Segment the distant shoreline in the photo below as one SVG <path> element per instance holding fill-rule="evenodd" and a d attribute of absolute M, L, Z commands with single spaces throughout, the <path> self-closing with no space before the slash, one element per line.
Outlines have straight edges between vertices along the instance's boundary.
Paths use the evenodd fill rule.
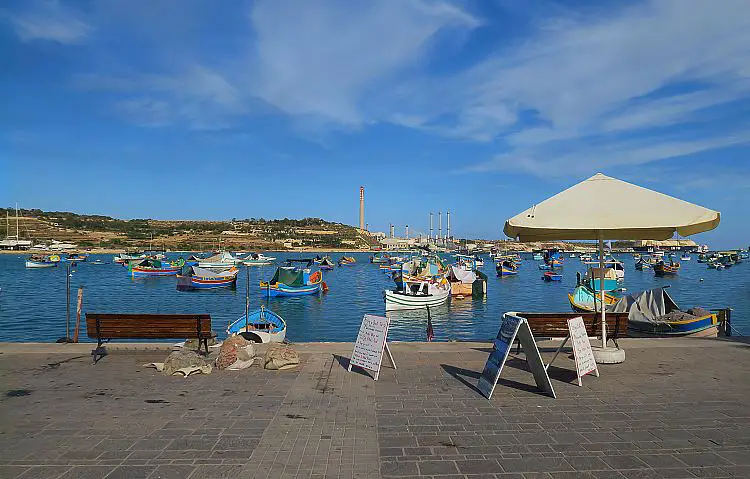
<path fill-rule="evenodd" d="M 42 254 L 65 254 L 73 252 L 79 253 L 84 252 L 90 254 L 115 254 L 128 253 L 123 249 L 116 249 L 96 248 L 88 249 L 80 248 L 66 251 L 52 251 L 35 249 L 21 250 L 0 250 L 0 254 L 19 255 Z M 378 250 L 346 249 L 339 248 L 335 249 L 319 248 L 307 248 L 303 249 L 281 250 L 276 249 L 238 250 L 232 250 L 233 252 L 238 251 L 244 253 L 251 252 L 274 253 L 367 253 L 371 254 L 380 251 Z M 211 250 L 203 251 L 189 251 L 189 253 L 211 253 Z M 183 253 L 182 251 L 178 252 L 172 251 L 166 251 L 166 253 Z M 159 249 L 158 252 L 163 252 Z"/>

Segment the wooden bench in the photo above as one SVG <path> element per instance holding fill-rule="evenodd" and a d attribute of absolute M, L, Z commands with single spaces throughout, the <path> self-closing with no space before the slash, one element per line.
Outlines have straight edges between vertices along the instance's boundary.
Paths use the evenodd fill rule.
<path fill-rule="evenodd" d="M 208 353 L 208 339 L 212 337 L 211 318 L 209 314 L 178 314 L 174 315 L 154 314 L 110 314 L 86 313 L 86 327 L 88 337 L 98 341 L 97 347 L 91 352 L 94 364 L 107 353 L 102 344 L 112 339 L 167 339 L 186 338 L 199 340 L 199 349 L 202 344 L 205 348 L 205 352 Z"/>
<path fill-rule="evenodd" d="M 596 337 L 601 335 L 601 313 L 547 313 L 519 312 L 513 314 L 527 319 L 535 338 L 563 338 L 569 335 L 567 320 L 579 316 L 583 317 L 587 332 L 590 337 Z M 605 317 L 607 329 L 607 337 L 616 343 L 619 338 L 627 337 L 628 329 L 628 312 L 617 313 L 607 312 Z"/>

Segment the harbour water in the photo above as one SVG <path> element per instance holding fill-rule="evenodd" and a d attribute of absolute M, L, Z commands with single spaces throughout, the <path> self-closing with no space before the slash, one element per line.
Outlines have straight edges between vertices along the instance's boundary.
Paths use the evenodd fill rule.
<path fill-rule="evenodd" d="M 249 269 L 251 311 L 264 304 L 282 316 L 288 323 L 287 339 L 293 342 L 322 341 L 354 341 L 363 314 L 385 315 L 383 291 L 394 286 L 392 279 L 369 261 L 369 254 L 353 254 L 358 264 L 337 268 L 323 275 L 331 291 L 319 296 L 266 299 L 258 285 L 259 281 L 270 279 L 276 266 L 254 267 Z M 221 337 L 228 323 L 244 313 L 246 276 L 244 270 L 240 273 L 236 290 L 225 289 L 189 292 L 177 292 L 175 277 L 131 278 L 125 267 L 112 263 L 112 255 L 91 255 L 88 262 L 78 263 L 71 275 L 71 330 L 75 320 L 76 291 L 80 285 L 84 287 L 84 312 L 113 313 L 210 313 L 215 329 Z M 496 278 L 493 262 L 486 255 L 483 270 L 488 277 L 488 293 L 485 299 L 459 299 L 431 309 L 435 340 L 487 340 L 495 337 L 503 313 L 510 311 L 571 311 L 566 295 L 575 287 L 576 272 L 584 273 L 586 266 L 576 258 L 565 258 L 562 281 L 549 283 L 541 280 L 542 272 L 530 255 L 525 255 L 518 276 Z M 65 336 L 66 318 L 66 263 L 50 269 L 26 269 L 23 262 L 28 255 L 2 254 L 0 258 L 0 341 L 52 341 Z M 626 273 L 623 285 L 629 292 L 669 285 L 668 292 L 684 310 L 697 305 L 706 308 L 733 307 L 732 327 L 743 335 L 750 335 L 750 260 L 723 271 L 712 270 L 694 260 L 683 263 L 679 275 L 671 278 L 656 278 L 652 271 L 636 271 L 631 255 L 616 255 L 625 263 Z M 427 313 L 423 311 L 388 312 L 392 320 L 389 339 L 405 341 L 425 341 Z M 310 257 L 315 255 L 295 253 L 275 253 L 279 263 L 286 258 Z M 89 264 L 96 259 L 106 261 L 101 265 Z M 83 317 L 81 339 L 86 340 Z"/>

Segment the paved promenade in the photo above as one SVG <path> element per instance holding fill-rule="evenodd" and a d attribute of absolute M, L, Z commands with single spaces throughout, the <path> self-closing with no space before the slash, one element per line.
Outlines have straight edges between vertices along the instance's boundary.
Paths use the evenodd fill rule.
<path fill-rule="evenodd" d="M 563 354 L 549 370 L 558 399 L 540 395 L 521 355 L 510 358 L 491 402 L 474 389 L 490 345 L 479 343 L 398 343 L 391 346 L 399 369 L 384 368 L 377 383 L 363 373 L 345 371 L 352 344 L 298 344 L 303 362 L 297 371 L 273 372 L 254 367 L 240 372 L 220 372 L 184 379 L 168 377 L 140 365 L 163 360 L 167 352 L 135 348 L 114 351 L 95 366 L 90 365 L 89 345 L 58 345 L 36 346 L 0 344 L 0 478 L 210 478 L 214 477 L 277 478 L 430 477 L 453 478 L 645 478 L 750 477 L 750 344 L 717 340 L 630 340 L 620 341 L 628 356 L 623 365 L 601 366 L 601 378 L 584 376 L 582 388 L 575 384 L 574 363 Z M 542 352 L 547 361 L 553 352 Z"/>

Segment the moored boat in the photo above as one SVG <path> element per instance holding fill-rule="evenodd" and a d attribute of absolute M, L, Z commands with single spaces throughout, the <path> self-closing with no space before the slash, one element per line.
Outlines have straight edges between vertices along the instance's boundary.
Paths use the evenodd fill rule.
<path fill-rule="evenodd" d="M 57 267 L 58 261 L 52 260 L 50 255 L 31 255 L 25 262 L 25 267 L 31 269 L 37 269 L 46 268 Z"/>
<path fill-rule="evenodd" d="M 450 293 L 452 296 L 475 297 L 481 298 L 486 294 L 487 288 L 487 276 L 478 270 L 468 271 L 456 265 L 449 265 L 446 277 L 450 284 Z"/>
<path fill-rule="evenodd" d="M 717 315 L 701 308 L 693 308 L 682 312 L 675 302 L 662 287 L 622 297 L 611 309 L 615 312 L 628 312 L 628 326 L 630 334 L 638 336 L 654 336 L 671 337 L 676 336 L 715 337 L 718 332 L 718 323 Z"/>
<path fill-rule="evenodd" d="M 518 274 L 518 265 L 514 262 L 508 259 L 502 259 L 496 263 L 496 271 L 498 276 L 512 276 Z"/>
<path fill-rule="evenodd" d="M 136 262 L 130 262 L 128 265 L 128 269 L 132 277 L 172 276 L 176 276 L 179 272 L 183 265 L 179 263 L 172 264 L 168 262 L 154 259 L 147 258 Z"/>
<path fill-rule="evenodd" d="M 181 272 L 177 276 L 177 290 L 184 291 L 223 288 L 232 288 L 236 287 L 237 277 L 239 272 L 239 268 L 233 267 L 225 271 L 217 272 L 195 266 L 184 266 Z"/>
<path fill-rule="evenodd" d="M 335 265 L 334 261 L 328 256 L 324 256 L 321 260 L 319 264 L 320 269 L 323 270 L 333 270 Z"/>
<path fill-rule="evenodd" d="M 394 273 L 395 290 L 385 290 L 384 295 L 386 310 L 403 309 L 417 309 L 441 304 L 447 301 L 451 293 L 451 284 L 446 277 L 447 269 L 438 257 L 434 256 L 430 258 L 416 257 L 402 265 L 401 270 Z"/>
<path fill-rule="evenodd" d="M 562 280 L 562 275 L 558 273 L 552 271 L 548 271 L 543 274 L 542 279 L 545 281 L 555 281 L 557 282 Z"/>
<path fill-rule="evenodd" d="M 221 252 L 208 257 L 199 259 L 198 264 L 199 268 L 228 268 L 236 265 L 241 262 L 241 261 L 228 252 Z"/>
<path fill-rule="evenodd" d="M 343 256 L 339 259 L 338 264 L 339 266 L 343 266 L 352 265 L 356 264 L 356 260 L 352 257 Z"/>
<path fill-rule="evenodd" d="M 88 254 L 71 252 L 68 255 L 65 259 L 65 261 L 72 262 L 84 262 L 88 259 Z"/>
<path fill-rule="evenodd" d="M 596 294 L 584 284 L 578 284 L 572 294 L 568 294 L 569 301 L 573 310 L 579 312 L 594 312 L 601 311 L 601 293 Z M 605 292 L 604 299 L 605 306 L 607 311 L 610 311 L 614 304 L 617 302 L 618 298 L 610 294 Z"/>
<path fill-rule="evenodd" d="M 669 264 L 661 259 L 660 261 L 653 265 L 654 274 L 657 276 L 669 276 L 676 275 L 680 268 L 680 264 L 670 260 Z"/>
<path fill-rule="evenodd" d="M 271 265 L 276 258 L 274 257 L 267 257 L 261 253 L 250 253 L 240 261 L 247 266 L 260 266 Z"/>
<path fill-rule="evenodd" d="M 590 267 L 586 272 L 584 279 L 585 284 L 593 291 L 598 292 L 601 290 L 601 282 L 602 268 L 594 267 Z M 614 269 L 605 267 L 603 270 L 604 276 L 604 291 L 607 292 L 619 289 L 619 282 L 616 271 Z"/>
<path fill-rule="evenodd" d="M 228 326 L 226 331 L 229 336 L 236 335 L 241 335 L 246 339 L 255 342 L 263 343 L 284 342 L 287 326 L 283 318 L 274 312 L 261 306 L 261 309 L 241 316 L 235 321 Z"/>
<path fill-rule="evenodd" d="M 651 265 L 648 260 L 644 258 L 639 256 L 638 260 L 635 263 L 635 269 L 640 271 L 644 270 L 652 268 L 651 267 Z"/>
<path fill-rule="evenodd" d="M 322 280 L 322 274 L 319 270 L 311 273 L 311 268 L 313 264 L 313 259 L 304 259 L 302 260 L 287 260 L 287 265 L 279 267 L 270 281 L 266 282 L 260 281 L 260 288 L 270 297 L 278 297 L 309 295 L 318 293 L 327 290 L 327 286 Z M 295 262 L 305 263 L 302 267 L 293 266 Z"/>

